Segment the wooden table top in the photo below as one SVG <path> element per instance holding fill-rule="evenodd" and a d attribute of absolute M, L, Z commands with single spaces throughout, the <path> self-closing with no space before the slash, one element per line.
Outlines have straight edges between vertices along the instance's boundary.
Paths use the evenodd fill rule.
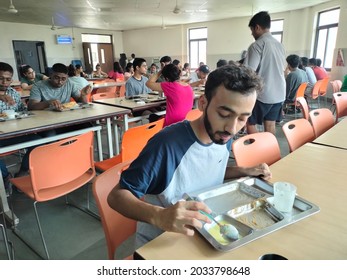
<path fill-rule="evenodd" d="M 8 120 L 4 122 L 0 122 L 0 139 L 9 138 L 25 134 L 38 132 L 61 127 L 82 123 L 93 121 L 101 119 L 130 113 L 131 111 L 123 108 L 107 106 L 99 104 L 93 104 L 90 108 L 81 109 L 59 112 L 47 110 L 37 111 L 31 111 L 34 115 L 28 118 L 12 120 Z"/>
<path fill-rule="evenodd" d="M 344 149 L 347 149 L 347 143 L 346 138 L 347 140 L 347 118 L 342 119 L 342 120 L 327 131 L 313 141 L 313 143 L 325 145 Z"/>
<path fill-rule="evenodd" d="M 346 204 L 347 198 L 346 176 L 347 156 L 347 151 L 325 146 L 313 144 L 306 144 L 271 166 L 273 177 L 272 182 L 281 181 L 287 181 L 296 184 L 298 195 L 320 207 L 320 212 L 245 245 L 232 251 L 226 252 L 220 252 L 215 249 L 197 233 L 192 237 L 188 237 L 181 234 L 166 232 L 137 250 L 136 253 L 145 259 L 241 259 L 255 260 L 264 254 L 275 253 L 292 260 L 310 259 L 314 260 L 325 259 L 347 259 L 347 224 L 346 220 L 347 212 Z"/>

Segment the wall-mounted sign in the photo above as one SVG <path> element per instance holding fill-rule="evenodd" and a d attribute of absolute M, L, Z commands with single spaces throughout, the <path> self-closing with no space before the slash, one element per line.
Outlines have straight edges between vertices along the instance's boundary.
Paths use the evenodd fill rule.
<path fill-rule="evenodd" d="M 56 43 L 59 44 L 72 44 L 73 39 L 72 38 L 70 35 L 56 35 Z"/>

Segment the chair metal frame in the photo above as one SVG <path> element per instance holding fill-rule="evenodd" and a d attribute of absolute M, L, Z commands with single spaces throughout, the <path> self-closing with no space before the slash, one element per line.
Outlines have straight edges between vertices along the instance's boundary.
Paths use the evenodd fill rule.
<path fill-rule="evenodd" d="M 237 166 L 248 167 L 252 167 L 262 163 L 266 163 L 270 165 L 281 159 L 281 155 L 280 148 L 278 142 L 276 138 L 272 133 L 268 132 L 260 132 L 246 135 L 239 138 L 232 143 L 232 151 L 234 155 Z"/>
<path fill-rule="evenodd" d="M 328 77 L 322 79 L 322 82 L 319 88 L 319 98 L 318 96 L 319 100 L 321 97 L 325 96 L 325 103 L 327 106 L 327 90 L 329 83 L 330 78 Z"/>
<path fill-rule="evenodd" d="M 74 204 L 70 204 L 67 199 L 67 195 L 80 188 L 92 180 L 93 180 L 96 174 L 94 166 L 93 145 L 93 132 L 87 132 L 87 133 L 71 137 L 49 144 L 37 147 L 30 153 L 29 160 L 29 167 L 30 175 L 10 179 L 11 183 L 34 201 L 33 205 L 37 224 L 45 254 L 47 259 L 50 259 L 45 239 L 43 233 L 37 209 L 37 203 L 49 201 L 60 197 L 65 196 L 67 204 L 75 207 L 95 217 L 95 214 Z M 14 225 L 13 232 L 30 248 L 39 256 L 42 257 L 33 246 L 28 243 L 18 232 L 16 225 Z M 59 176 L 57 173 L 57 166 L 59 166 Z"/>
<path fill-rule="evenodd" d="M 121 172 L 129 166 L 131 162 L 123 162 L 112 167 L 96 177 L 95 181 L 93 183 L 93 192 L 97 206 L 99 211 L 107 245 L 108 257 L 110 260 L 114 260 L 116 251 L 119 246 L 131 236 L 136 233 L 136 228 L 137 222 L 122 215 L 113 209 L 108 205 L 107 198 L 112 189 L 119 183 Z M 133 259 L 132 255 L 125 258 L 127 259 Z"/>

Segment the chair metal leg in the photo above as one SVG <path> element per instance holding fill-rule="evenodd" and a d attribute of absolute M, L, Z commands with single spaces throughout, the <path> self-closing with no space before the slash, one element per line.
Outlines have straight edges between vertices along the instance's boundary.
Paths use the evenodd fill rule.
<path fill-rule="evenodd" d="M 38 214 L 36 205 L 37 201 L 36 200 L 33 204 L 36 219 L 39 231 L 41 238 L 42 243 L 45 251 L 46 258 L 48 261 L 50 258 L 46 244 L 42 230 Z M 16 226 L 15 224 L 13 228 L 13 233 L 24 243 L 37 255 L 41 258 L 44 259 L 45 259 L 45 257 L 40 254 L 25 238 L 21 235 Z"/>
<path fill-rule="evenodd" d="M 7 234 L 6 233 L 5 228 L 1 223 L 0 225 L 1 231 L 3 235 L 5 247 L 7 255 L 9 260 L 11 260 L 11 258 L 8 244 L 9 242 L 7 238 Z"/>

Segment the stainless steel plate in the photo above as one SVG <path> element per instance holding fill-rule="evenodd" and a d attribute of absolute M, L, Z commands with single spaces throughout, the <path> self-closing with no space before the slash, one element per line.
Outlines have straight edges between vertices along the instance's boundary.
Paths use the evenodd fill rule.
<path fill-rule="evenodd" d="M 213 212 L 215 217 L 223 220 L 235 226 L 238 230 L 240 234 L 240 239 L 234 241 L 230 240 L 224 241 L 219 234 L 216 235 L 215 223 L 210 224 L 206 223 L 201 229 L 197 229 L 215 249 L 223 251 L 227 251 L 235 249 L 263 236 L 273 232 L 316 213 L 320 211 L 319 207 L 312 203 L 296 195 L 292 212 L 288 213 L 279 213 L 275 210 L 279 215 L 281 219 L 277 219 L 271 213 L 265 206 L 267 201 L 271 202 L 271 198 L 273 195 L 273 188 L 272 184 L 257 178 L 252 178 L 248 177 L 233 181 L 228 182 L 216 187 L 190 193 L 184 195 L 184 199 L 189 200 L 193 199 L 204 202 Z"/>

